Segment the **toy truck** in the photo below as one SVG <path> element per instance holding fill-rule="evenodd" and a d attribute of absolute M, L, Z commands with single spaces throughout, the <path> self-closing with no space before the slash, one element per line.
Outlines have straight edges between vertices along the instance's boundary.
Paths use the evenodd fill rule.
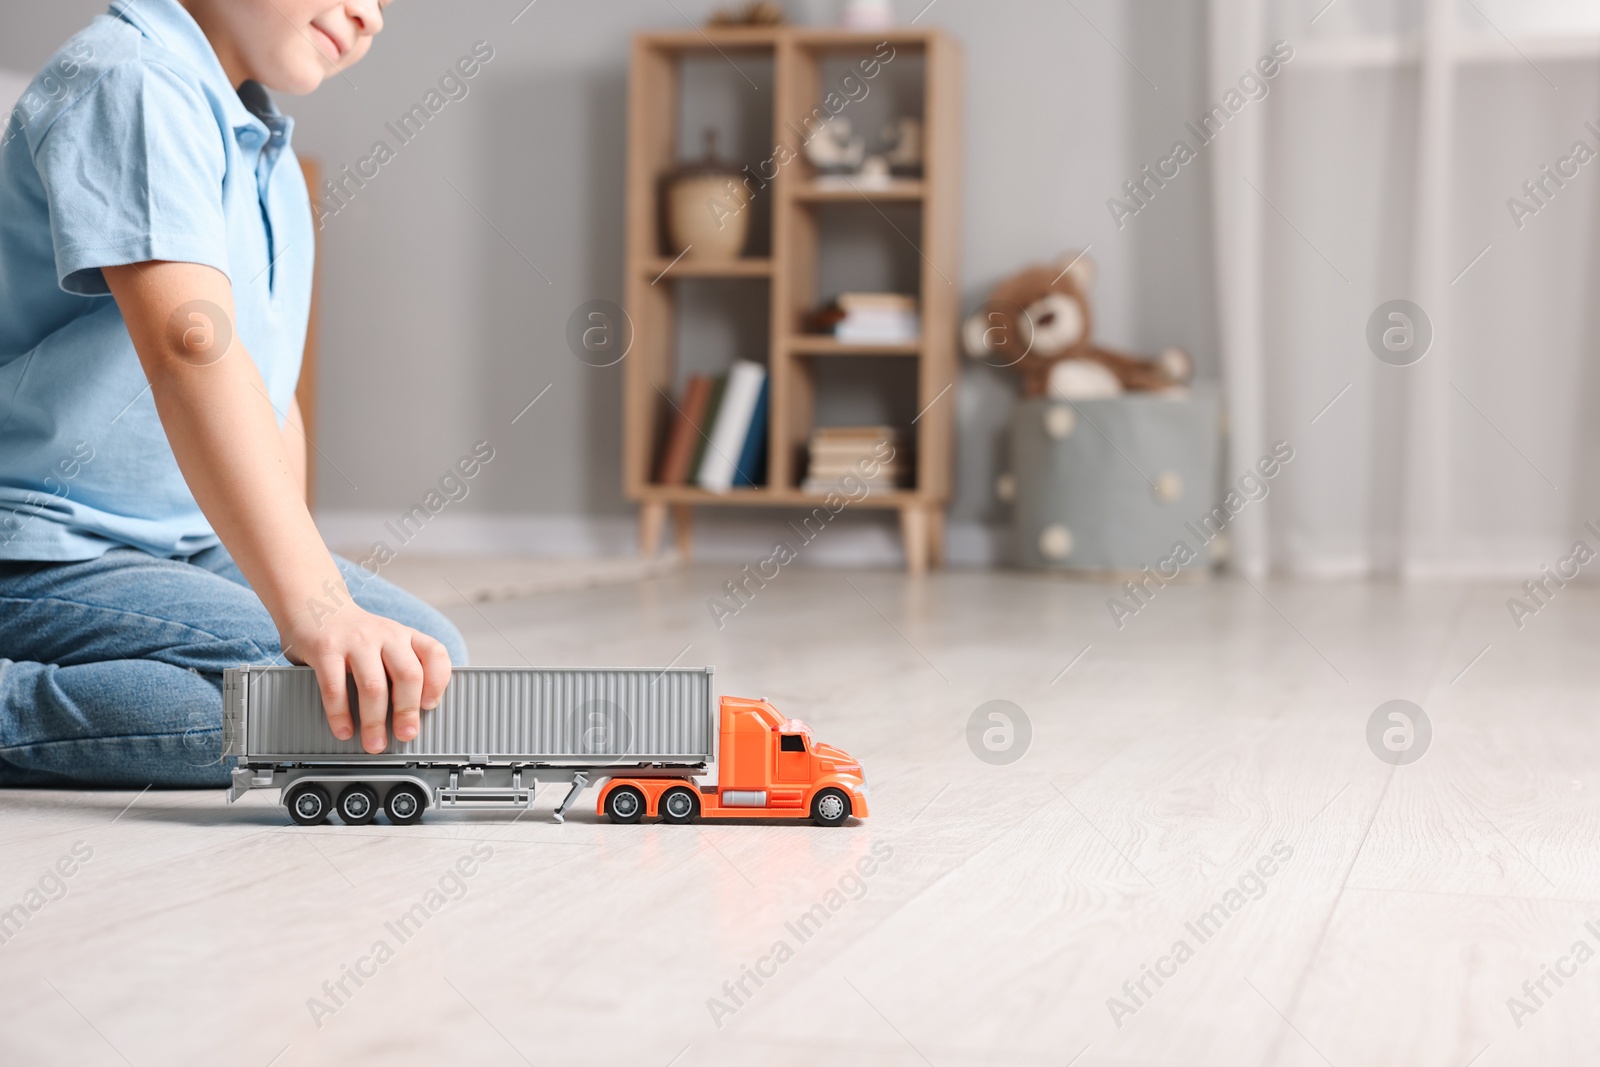
<path fill-rule="evenodd" d="M 838 748 L 815 742 L 805 724 L 781 717 L 766 701 L 725 696 L 714 706 L 712 668 L 455 668 L 438 708 L 422 713 L 418 737 L 375 754 L 362 750 L 358 736 L 339 741 L 328 728 L 315 673 L 305 666 L 244 667 L 224 673 L 223 755 L 237 758 L 228 797 L 230 804 L 252 789 L 277 788 L 290 819 L 302 825 L 319 824 L 335 813 L 347 825 L 369 824 L 380 812 L 398 826 L 418 822 L 427 808 L 529 808 L 539 783 L 556 783 L 569 788 L 553 815 L 558 823 L 592 780 L 601 780 L 597 812 L 623 824 L 658 815 L 670 823 L 716 818 L 806 818 L 830 827 L 869 813 L 860 764 Z M 717 785 L 699 784 L 716 754 L 714 738 L 721 743 Z"/>
<path fill-rule="evenodd" d="M 815 741 L 809 728 L 801 721 L 784 718 L 765 700 L 723 696 L 720 702 L 720 752 L 716 784 L 701 785 L 688 776 L 615 774 L 600 788 L 596 811 L 621 824 L 656 815 L 673 824 L 720 818 L 791 818 L 808 816 L 819 825 L 838 825 L 850 816 L 867 817 L 867 792 L 860 763 L 839 748 Z"/>

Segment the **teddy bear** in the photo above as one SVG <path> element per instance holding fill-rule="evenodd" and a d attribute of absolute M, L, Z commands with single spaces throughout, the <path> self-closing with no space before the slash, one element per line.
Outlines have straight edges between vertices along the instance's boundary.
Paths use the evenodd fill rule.
<path fill-rule="evenodd" d="M 1185 350 L 1172 346 L 1150 360 L 1105 349 L 1091 343 L 1092 319 L 1086 292 L 1094 280 L 1095 267 L 1083 253 L 1070 253 L 1054 264 L 1031 266 L 997 285 L 987 303 L 967 318 L 962 331 L 967 355 L 995 366 L 1013 367 L 1022 375 L 1024 395 L 1069 400 L 1113 397 L 1126 392 L 1148 392 L 1182 389 L 1193 377 L 1193 360 Z"/>

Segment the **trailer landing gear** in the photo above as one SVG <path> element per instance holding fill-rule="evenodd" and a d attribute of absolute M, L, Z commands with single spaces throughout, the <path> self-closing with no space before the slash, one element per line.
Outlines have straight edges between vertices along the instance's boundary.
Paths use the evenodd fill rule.
<path fill-rule="evenodd" d="M 586 774 L 580 771 L 573 775 L 572 785 L 566 796 L 554 811 L 553 816 L 555 823 L 564 823 L 565 813 L 586 787 L 589 780 Z"/>

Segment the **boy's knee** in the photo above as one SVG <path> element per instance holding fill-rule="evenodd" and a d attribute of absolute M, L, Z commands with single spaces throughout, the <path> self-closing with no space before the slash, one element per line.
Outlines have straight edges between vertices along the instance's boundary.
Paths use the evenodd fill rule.
<path fill-rule="evenodd" d="M 148 779 L 165 787 L 190 787 L 227 785 L 235 760 L 223 757 L 222 716 L 222 695 L 216 679 L 187 670 L 188 679 L 174 674 L 163 679 L 152 676 L 146 680 L 157 683 L 166 699 L 147 701 L 140 736 L 121 740 L 129 743 L 112 748 L 131 763 L 138 763 Z"/>
<path fill-rule="evenodd" d="M 211 634 L 210 639 L 181 642 L 153 653 L 150 658 L 198 673 L 219 684 L 223 670 L 246 665 L 263 665 L 282 662 L 280 641 L 275 627 L 263 611 L 260 620 L 244 620 L 228 632 Z"/>
<path fill-rule="evenodd" d="M 0 732 L 0 785 L 62 784 L 113 786 L 207 787 L 227 784 L 233 761 L 222 756 L 222 694 L 215 682 L 193 671 L 152 660 L 124 660 L 65 666 L 33 663 L 8 663 L 0 674 L 0 719 L 10 727 Z"/>

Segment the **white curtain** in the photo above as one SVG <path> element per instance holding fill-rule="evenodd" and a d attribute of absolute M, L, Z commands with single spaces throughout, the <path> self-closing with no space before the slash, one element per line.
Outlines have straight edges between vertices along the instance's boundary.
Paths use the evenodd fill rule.
<path fill-rule="evenodd" d="M 1220 335 L 1230 415 L 1230 474 L 1235 476 L 1284 439 L 1296 453 L 1264 503 L 1238 515 L 1231 536 L 1234 564 L 1248 573 L 1282 572 L 1326 576 L 1533 576 L 1582 538 L 1600 547 L 1583 523 L 1600 523 L 1600 407 L 1600 305 L 1595 256 L 1600 244 L 1600 2 L 1576 0 L 1211 0 L 1208 104 L 1219 103 L 1279 40 L 1295 50 L 1261 99 L 1247 102 L 1207 147 L 1213 187 Z M 1421 306 L 1434 332 L 1428 354 L 1408 367 L 1381 362 L 1367 344 L 1368 321 L 1380 305 L 1396 298 Z M 1579 141 L 1598 157 L 1582 164 L 1573 157 Z"/>

